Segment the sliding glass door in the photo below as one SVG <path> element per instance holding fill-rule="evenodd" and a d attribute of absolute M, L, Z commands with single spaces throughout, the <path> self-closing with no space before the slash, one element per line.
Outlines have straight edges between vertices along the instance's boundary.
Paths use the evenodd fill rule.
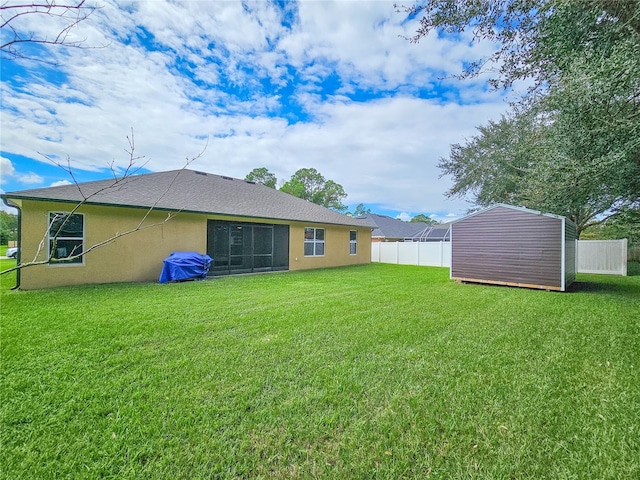
<path fill-rule="evenodd" d="M 209 220 L 207 224 L 207 252 L 213 259 L 209 275 L 222 275 L 261 272 L 288 269 L 289 233 L 289 227 L 284 225 L 256 224 Z"/>

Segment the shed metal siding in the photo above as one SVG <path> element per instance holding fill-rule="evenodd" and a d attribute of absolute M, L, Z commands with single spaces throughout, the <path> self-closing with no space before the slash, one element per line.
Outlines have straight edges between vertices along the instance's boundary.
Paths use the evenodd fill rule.
<path fill-rule="evenodd" d="M 562 219 L 520 210 L 498 206 L 468 217 L 453 224 L 452 237 L 452 256 L 451 277 L 455 279 L 472 279 L 489 283 L 501 283 L 562 289 Z"/>

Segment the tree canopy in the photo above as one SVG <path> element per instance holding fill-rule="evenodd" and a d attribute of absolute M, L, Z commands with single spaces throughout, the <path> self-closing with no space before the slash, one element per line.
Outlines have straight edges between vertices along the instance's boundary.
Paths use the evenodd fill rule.
<path fill-rule="evenodd" d="M 245 180 L 254 182 L 259 183 L 271 188 L 275 189 L 277 184 L 277 179 L 275 174 L 271 173 L 268 169 L 264 167 L 254 168 L 250 173 L 246 175 Z"/>
<path fill-rule="evenodd" d="M 640 246 L 640 209 L 622 209 L 619 214 L 606 220 L 590 229 L 584 237 L 586 239 L 614 239 L 627 238 L 630 245 L 636 245 Z"/>
<path fill-rule="evenodd" d="M 501 201 L 568 216 L 576 222 L 580 231 L 620 212 L 640 208 L 640 2 L 628 0 L 594 0 L 590 2 L 570 2 L 558 0 L 428 0 L 409 9 L 412 14 L 421 16 L 420 27 L 411 41 L 417 41 L 432 30 L 453 34 L 470 28 L 475 38 L 493 41 L 498 46 L 493 54 L 470 64 L 459 75 L 463 78 L 489 72 L 494 88 L 507 87 L 521 79 L 534 80 L 528 92 L 503 118 L 478 128 L 479 134 L 462 144 L 452 145 L 449 156 L 439 161 L 443 174 L 453 176 L 454 184 L 448 196 L 470 196 L 479 207 Z"/>
<path fill-rule="evenodd" d="M 640 187 L 640 165 L 629 156 L 633 150 L 626 144 L 638 137 L 626 136 L 621 130 L 619 139 L 592 135 L 592 123 L 586 114 L 579 118 L 571 118 L 570 112 L 558 111 L 543 115 L 532 109 L 525 112 L 512 113 L 478 128 L 479 133 L 464 144 L 452 144 L 449 156 L 441 159 L 439 165 L 444 175 L 453 177 L 453 185 L 446 195 L 457 197 L 472 197 L 476 205 L 487 206 L 497 202 L 508 203 L 566 216 L 576 223 L 579 233 L 591 225 L 601 222 L 625 209 L 638 208 Z"/>
<path fill-rule="evenodd" d="M 539 88 L 565 70 L 573 57 L 597 54 L 605 56 L 613 51 L 617 45 L 628 42 L 637 44 L 640 33 L 640 3 L 635 0 L 592 0 L 587 2 L 556 0 L 426 0 L 408 7 L 396 6 L 398 10 L 419 18 L 419 27 L 410 40 L 417 43 L 432 31 L 448 34 L 458 34 L 470 29 L 475 40 L 488 40 L 496 44 L 496 50 L 488 56 L 466 64 L 459 77 L 465 78 L 488 72 L 492 78 L 490 82 L 495 88 L 508 86 L 518 79 L 534 79 Z"/>
<path fill-rule="evenodd" d="M 6 245 L 8 241 L 15 240 L 17 239 L 17 232 L 18 226 L 17 215 L 11 214 L 4 211 L 0 211 L 0 245 Z"/>
<path fill-rule="evenodd" d="M 348 209 L 342 202 L 347 196 L 342 186 L 334 181 L 325 179 L 315 168 L 302 168 L 295 172 L 289 181 L 285 182 L 280 189 L 281 191 L 323 206 L 339 212 L 344 212 Z"/>
<path fill-rule="evenodd" d="M 332 180 L 328 180 L 314 168 L 301 168 L 292 175 L 291 178 L 280 187 L 281 191 L 344 214 L 348 208 L 342 202 L 347 196 L 343 186 Z M 263 184 L 275 189 L 278 181 L 274 174 L 264 167 L 254 168 L 245 178 L 245 180 Z M 364 205 L 358 205 L 364 209 Z"/>
<path fill-rule="evenodd" d="M 357 205 L 352 214 L 353 217 L 357 217 L 370 214 L 372 213 L 370 209 L 371 208 L 364 207 L 366 206 L 362 203 L 361 203 Z"/>
<path fill-rule="evenodd" d="M 419 214 L 413 217 L 412 217 L 409 223 L 425 223 L 429 225 L 435 225 L 439 223 L 439 222 L 423 214 Z"/>

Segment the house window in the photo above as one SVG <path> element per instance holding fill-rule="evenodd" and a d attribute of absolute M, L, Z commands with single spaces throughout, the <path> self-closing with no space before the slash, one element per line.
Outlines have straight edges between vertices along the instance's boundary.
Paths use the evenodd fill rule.
<path fill-rule="evenodd" d="M 321 228 L 317 228 L 305 227 L 304 252 L 304 256 L 323 256 L 325 249 L 325 230 Z"/>
<path fill-rule="evenodd" d="M 351 230 L 350 233 L 350 255 L 356 255 L 357 251 L 357 231 Z"/>
<path fill-rule="evenodd" d="M 83 263 L 82 253 L 84 248 L 84 216 L 81 214 L 71 214 L 63 212 L 50 212 L 49 217 L 49 255 L 50 263 L 72 263 L 74 264 Z"/>

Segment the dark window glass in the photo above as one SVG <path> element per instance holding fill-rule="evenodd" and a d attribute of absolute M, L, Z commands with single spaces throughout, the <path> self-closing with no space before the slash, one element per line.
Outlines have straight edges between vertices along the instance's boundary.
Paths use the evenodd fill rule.
<path fill-rule="evenodd" d="M 314 254 L 314 244 L 312 243 L 305 243 L 304 248 L 304 255 L 307 256 L 313 256 Z"/>
<path fill-rule="evenodd" d="M 51 212 L 49 215 L 49 247 L 50 261 L 53 263 L 82 263 L 83 259 L 82 255 L 84 248 L 84 216 L 81 214 L 71 214 L 64 212 Z"/>
<path fill-rule="evenodd" d="M 306 256 L 320 256 L 324 255 L 325 230 L 320 228 L 305 227 L 304 254 Z"/>

